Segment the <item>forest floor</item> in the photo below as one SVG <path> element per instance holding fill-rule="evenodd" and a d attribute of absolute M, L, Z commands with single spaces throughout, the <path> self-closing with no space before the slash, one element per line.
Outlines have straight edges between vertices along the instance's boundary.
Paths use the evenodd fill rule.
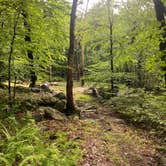
<path fill-rule="evenodd" d="M 160 129 L 164 131 L 165 119 L 165 99 L 164 95 L 148 94 L 140 92 L 134 89 L 129 89 L 121 90 L 118 96 L 104 102 L 99 98 L 92 97 L 89 87 L 79 87 L 79 85 L 75 85 L 74 90 L 74 96 L 75 102 L 80 112 L 80 117 L 74 115 L 57 120 L 53 119 L 43 119 L 39 122 L 36 122 L 43 134 L 48 133 L 47 142 L 48 137 L 52 142 L 57 140 L 56 134 L 61 133 L 67 135 L 69 141 L 77 143 L 82 153 L 82 160 L 78 162 L 78 166 L 166 166 L 164 135 L 160 135 L 157 137 L 150 133 L 160 133 Z M 37 111 L 37 107 L 32 107 L 33 103 L 36 101 L 41 101 L 40 97 L 47 95 L 47 99 L 45 102 L 50 100 L 50 93 L 35 93 L 25 87 L 17 92 L 16 99 L 25 106 L 21 109 L 26 109 L 31 106 L 33 112 Z M 56 92 L 65 92 L 65 83 L 61 82 L 54 86 L 50 86 L 50 89 Z M 128 119 L 136 120 L 136 125 L 127 121 L 126 117 L 123 117 L 121 113 L 128 113 Z M 6 91 L 1 90 L 1 106 L 5 101 Z M 138 123 L 141 118 L 146 130 L 141 129 L 140 123 Z M 156 126 L 161 123 L 162 128 L 156 128 L 156 130 L 151 128 Z M 24 114 L 18 112 L 16 117 L 25 116 Z M 160 151 L 160 148 L 164 150 L 163 155 Z M 16 102 L 16 111 L 19 109 Z M 70 147 L 65 147 L 66 149 L 70 151 Z M 52 105 L 47 105 L 46 109 Z M 162 139 L 164 143 L 160 143 Z M 75 147 L 71 147 L 72 150 Z M 65 143 L 69 145 L 68 142 Z"/>
<path fill-rule="evenodd" d="M 120 118 L 119 114 L 115 113 L 111 111 L 110 107 L 99 102 L 97 99 L 85 94 L 86 88 L 77 87 L 74 89 L 75 101 L 81 112 L 81 117 L 72 117 L 68 120 L 61 121 L 49 120 L 43 121 L 38 124 L 40 126 L 44 126 L 53 133 L 58 131 L 62 132 L 66 132 L 71 140 L 77 141 L 80 143 L 83 157 L 79 164 L 81 166 L 158 166 L 158 155 L 156 149 L 158 145 L 149 135 L 148 132 L 144 131 L 138 130 L 132 126 L 128 125 L 124 120 Z"/>

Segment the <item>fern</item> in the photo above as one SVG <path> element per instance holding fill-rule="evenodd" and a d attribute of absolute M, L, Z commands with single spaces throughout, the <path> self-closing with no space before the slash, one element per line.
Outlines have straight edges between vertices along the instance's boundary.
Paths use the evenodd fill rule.
<path fill-rule="evenodd" d="M 18 122 L 14 122 L 17 120 L 14 118 L 9 118 L 11 119 L 7 119 L 7 122 L 1 123 L 2 128 L 0 131 L 0 136 L 3 136 L 3 140 L 0 143 L 0 165 L 4 165 L 9 166 L 13 165 L 24 166 L 29 166 L 27 165 L 36 166 L 36 165 L 43 166 L 56 166 L 54 165 L 62 166 L 67 165 L 72 166 L 77 165 L 77 163 L 81 158 L 81 151 L 79 148 L 79 144 L 68 140 L 66 134 L 62 133 L 57 133 L 57 139 L 53 142 L 52 143 L 48 142 L 44 136 L 40 135 L 39 129 L 36 125 L 33 120 L 27 120 L 27 122 L 21 129 Z M 5 125 L 10 121 L 11 124 L 14 124 L 14 126 Z"/>

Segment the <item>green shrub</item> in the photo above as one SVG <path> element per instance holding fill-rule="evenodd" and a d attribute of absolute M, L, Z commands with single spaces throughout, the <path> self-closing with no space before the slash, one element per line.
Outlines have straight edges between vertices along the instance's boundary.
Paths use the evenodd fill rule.
<path fill-rule="evenodd" d="M 39 129 L 35 124 L 33 120 L 31 120 L 27 119 L 23 121 L 27 123 L 21 128 L 19 123 L 16 121 L 14 117 L 10 117 L 2 123 L 1 121 L 0 126 L 1 126 L 0 133 L 0 166 L 9 166 L 13 165 L 24 166 L 37 166 L 35 165 L 42 166 L 64 166 L 77 165 L 77 161 L 81 160 L 81 153 L 78 142 L 69 141 L 67 137 L 64 133 L 57 133 L 57 139 L 54 141 L 49 141 L 47 137 L 41 135 Z"/>
<path fill-rule="evenodd" d="M 156 96 L 152 94 L 147 94 L 143 92 L 139 92 L 137 90 L 134 94 L 134 92 L 129 94 L 130 95 L 124 95 L 113 98 L 110 101 L 109 99 L 109 103 L 112 108 L 112 110 L 119 113 L 129 121 L 135 124 L 139 125 L 148 129 L 155 129 L 158 134 L 164 135 L 166 132 L 166 110 L 165 95 L 163 94 Z"/>

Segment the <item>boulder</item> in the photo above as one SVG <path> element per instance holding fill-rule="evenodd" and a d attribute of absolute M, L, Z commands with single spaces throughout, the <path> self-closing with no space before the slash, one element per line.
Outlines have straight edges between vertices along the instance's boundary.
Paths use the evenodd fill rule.
<path fill-rule="evenodd" d="M 56 110 L 63 111 L 64 110 L 66 105 L 66 101 L 64 100 L 57 100 L 53 108 L 58 109 Z"/>
<path fill-rule="evenodd" d="M 40 88 L 34 88 L 36 87 L 32 88 L 31 87 L 31 91 L 35 93 L 39 93 L 40 92 Z"/>
<path fill-rule="evenodd" d="M 38 101 L 38 105 L 47 106 L 54 106 L 56 102 L 58 99 L 53 97 L 52 96 L 50 93 L 42 93 L 39 100 Z"/>
<path fill-rule="evenodd" d="M 41 91 L 47 92 L 51 92 L 51 91 L 48 84 L 44 84 L 40 85 L 40 87 Z"/>
<path fill-rule="evenodd" d="M 55 97 L 54 97 L 49 93 L 45 94 L 43 94 L 40 98 L 38 102 L 38 105 L 44 106 L 48 106 L 56 109 L 60 111 L 64 111 L 62 110 L 64 109 L 66 105 L 66 101 L 65 100 L 61 100 Z"/>
<path fill-rule="evenodd" d="M 57 110 L 50 107 L 41 107 L 38 109 L 38 113 L 39 111 L 41 116 L 42 114 L 44 118 L 47 119 L 62 120 L 66 120 L 66 116 L 64 114 Z"/>
<path fill-rule="evenodd" d="M 62 92 L 60 92 L 54 95 L 54 97 L 64 100 L 62 99 L 66 99 L 66 95 Z"/>

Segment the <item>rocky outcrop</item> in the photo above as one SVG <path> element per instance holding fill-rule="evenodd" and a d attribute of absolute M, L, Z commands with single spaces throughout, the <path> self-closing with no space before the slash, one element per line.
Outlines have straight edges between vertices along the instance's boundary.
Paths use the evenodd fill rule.
<path fill-rule="evenodd" d="M 34 114 L 34 117 L 35 121 L 39 122 L 45 119 L 49 119 L 60 120 L 65 120 L 67 119 L 65 115 L 59 111 L 51 107 L 39 107 Z"/>
<path fill-rule="evenodd" d="M 38 105 L 41 106 L 46 106 L 51 107 L 60 111 L 63 111 L 64 107 L 65 109 L 66 101 L 63 99 L 60 100 L 59 98 L 53 96 L 52 94 L 48 93 L 43 93 L 39 99 L 38 101 Z"/>

